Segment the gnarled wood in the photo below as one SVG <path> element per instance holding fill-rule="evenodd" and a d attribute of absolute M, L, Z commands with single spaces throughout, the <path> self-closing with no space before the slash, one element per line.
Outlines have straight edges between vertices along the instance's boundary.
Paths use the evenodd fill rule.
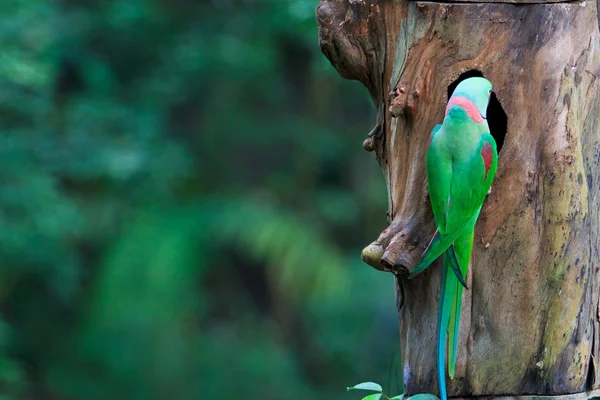
<path fill-rule="evenodd" d="M 545 4 L 447 3 L 370 0 L 322 0 L 317 10 L 321 49 L 345 78 L 361 80 L 367 87 L 378 109 L 377 127 L 365 142 L 365 149 L 374 150 L 388 184 L 390 225 L 363 253 L 363 260 L 376 268 L 396 273 L 405 385 L 408 393 L 437 391 L 436 364 L 434 352 L 440 263 L 435 263 L 423 274 L 410 282 L 403 275 L 416 264 L 435 229 L 428 199 L 424 159 L 428 136 L 434 125 L 442 121 L 448 87 L 467 71 L 478 70 L 494 84 L 495 93 L 508 117 L 506 136 L 500 153 L 498 175 L 476 226 L 476 241 L 463 304 L 456 378 L 449 382 L 449 394 L 456 397 L 488 396 L 563 395 L 590 392 L 600 386 L 600 375 L 597 363 L 600 356 L 599 250 L 600 246 L 600 51 L 596 1 Z"/>
<path fill-rule="evenodd" d="M 558 3 L 562 3 L 577 2 L 577 0 L 479 0 L 476 2 L 483 3 L 497 3 L 520 4 L 539 4 Z M 473 0 L 453 0 L 449 3 L 473 3 Z M 409 0 L 412 1 L 417 1 L 415 0 Z"/>

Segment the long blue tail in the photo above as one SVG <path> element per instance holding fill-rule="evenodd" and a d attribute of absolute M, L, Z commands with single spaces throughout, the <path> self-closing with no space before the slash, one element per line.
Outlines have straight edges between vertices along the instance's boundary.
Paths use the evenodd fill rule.
<path fill-rule="evenodd" d="M 442 269 L 441 288 L 438 309 L 437 344 L 437 354 L 438 382 L 440 390 L 440 400 L 447 400 L 445 373 L 445 357 L 447 337 L 447 331 L 453 302 L 457 289 L 458 280 L 453 272 L 450 270 L 451 256 L 447 250 L 444 255 L 444 264 Z"/>

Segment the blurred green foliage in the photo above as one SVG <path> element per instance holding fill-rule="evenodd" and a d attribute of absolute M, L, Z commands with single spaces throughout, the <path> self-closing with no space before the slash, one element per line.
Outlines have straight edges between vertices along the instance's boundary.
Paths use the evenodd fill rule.
<path fill-rule="evenodd" d="M 390 362 L 398 347 L 392 278 L 360 263 L 360 249 L 374 239 L 385 226 L 386 188 L 374 158 L 360 147 L 375 117 L 367 92 L 360 84 L 342 80 L 319 52 L 314 14 L 316 0 L 152 0 L 5 0 L 0 5 L 0 244 L 0 399 L 349 399 L 343 387 L 367 377 L 397 381 Z"/>

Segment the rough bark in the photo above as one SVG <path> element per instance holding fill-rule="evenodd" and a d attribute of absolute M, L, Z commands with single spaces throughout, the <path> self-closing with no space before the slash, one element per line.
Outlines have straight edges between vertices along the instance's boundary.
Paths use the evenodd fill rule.
<path fill-rule="evenodd" d="M 549 395 L 585 394 L 599 388 L 600 327 L 599 276 L 600 221 L 600 60 L 597 3 L 593 1 L 543 4 L 408 2 L 404 0 L 322 0 L 317 9 L 321 49 L 343 77 L 360 80 L 369 90 L 378 110 L 375 127 L 362 145 L 369 151 L 374 150 L 388 185 L 390 225 L 363 253 L 363 260 L 375 268 L 396 273 L 405 387 L 408 393 L 437 392 L 434 355 L 440 260 L 413 281 L 404 276 L 418 261 L 433 232 L 434 224 L 427 192 L 424 156 L 431 128 L 442 121 L 448 87 L 465 72 L 477 70 L 490 80 L 508 120 L 497 176 L 476 227 L 476 241 L 463 304 L 456 378 L 449 382 L 449 394 L 455 397 Z M 501 121 L 488 116 L 491 128 L 503 136 Z"/>

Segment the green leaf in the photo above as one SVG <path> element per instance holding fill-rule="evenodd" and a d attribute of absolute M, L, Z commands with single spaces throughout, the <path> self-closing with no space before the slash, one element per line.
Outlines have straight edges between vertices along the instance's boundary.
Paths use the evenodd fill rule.
<path fill-rule="evenodd" d="M 389 399 L 390 400 L 403 400 L 404 396 L 404 394 L 400 394 L 400 395 L 395 396 Z"/>
<path fill-rule="evenodd" d="M 382 387 L 378 384 L 373 382 L 364 382 L 356 385 L 352 387 L 347 387 L 347 391 L 354 390 L 369 390 L 381 392 L 383 391 Z"/>
<path fill-rule="evenodd" d="M 362 399 L 363 400 L 377 400 L 381 399 L 382 395 L 381 393 L 376 393 L 367 396 Z"/>
<path fill-rule="evenodd" d="M 431 394 L 418 394 L 408 398 L 407 400 L 438 400 L 440 399 L 436 396 Z"/>

